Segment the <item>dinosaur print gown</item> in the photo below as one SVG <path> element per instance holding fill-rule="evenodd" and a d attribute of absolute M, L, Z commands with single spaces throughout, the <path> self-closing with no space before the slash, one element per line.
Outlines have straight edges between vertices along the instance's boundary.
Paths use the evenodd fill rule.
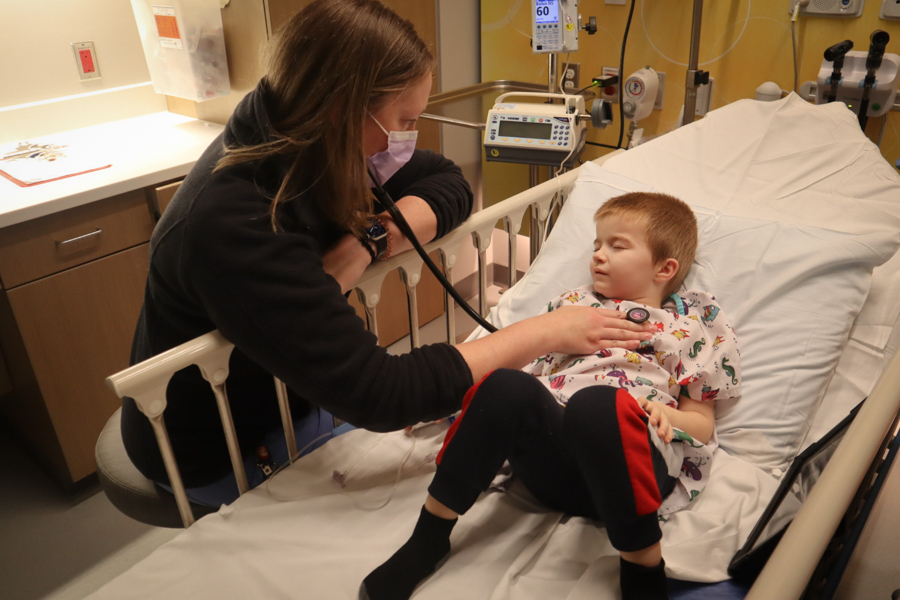
<path fill-rule="evenodd" d="M 567 305 L 584 305 L 624 311 L 637 307 L 649 309 L 651 323 L 657 328 L 654 337 L 635 350 L 615 348 L 601 351 L 593 355 L 567 355 L 553 352 L 539 358 L 523 369 L 542 381 L 560 404 L 565 405 L 572 394 L 585 387 L 603 385 L 623 388 L 636 398 L 642 396 L 677 407 L 679 395 L 700 401 L 722 400 L 739 396 L 741 392 L 740 375 L 740 356 L 735 333 L 714 298 L 703 291 L 688 291 L 669 298 L 662 308 L 653 308 L 634 302 L 608 299 L 596 293 L 590 284 L 566 293 L 548 304 L 545 313 Z M 654 432 L 650 438 L 667 459 L 670 475 L 678 477 L 678 484 L 659 509 L 661 518 L 685 506 L 699 495 L 708 480 L 716 439 L 715 432 L 709 443 L 705 445 L 676 430 L 676 439 L 667 446 Z"/>

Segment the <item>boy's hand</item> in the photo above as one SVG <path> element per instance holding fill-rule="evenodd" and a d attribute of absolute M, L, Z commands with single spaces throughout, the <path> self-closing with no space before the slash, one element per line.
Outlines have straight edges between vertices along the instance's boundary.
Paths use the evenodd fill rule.
<path fill-rule="evenodd" d="M 658 402 L 650 401 L 645 397 L 639 397 L 637 400 L 642 409 L 648 414 L 650 425 L 656 427 L 659 437 L 667 444 L 671 443 L 674 437 L 674 430 L 666 413 L 667 406 Z"/>

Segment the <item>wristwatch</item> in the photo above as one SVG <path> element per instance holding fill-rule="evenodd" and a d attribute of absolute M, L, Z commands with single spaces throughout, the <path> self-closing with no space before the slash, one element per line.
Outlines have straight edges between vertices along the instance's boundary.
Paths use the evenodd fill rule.
<path fill-rule="evenodd" d="M 370 250 L 372 254 L 373 261 L 382 259 L 387 254 L 389 245 L 388 232 L 382 223 L 374 217 L 369 217 L 368 226 L 364 229 L 365 237 L 362 241 Z M 371 249 L 374 243 L 374 251 Z"/>

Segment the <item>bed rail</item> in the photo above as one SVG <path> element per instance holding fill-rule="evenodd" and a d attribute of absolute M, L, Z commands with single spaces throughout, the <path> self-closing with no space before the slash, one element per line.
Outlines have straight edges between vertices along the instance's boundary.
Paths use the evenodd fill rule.
<path fill-rule="evenodd" d="M 175 372 L 196 364 L 215 395 L 240 493 L 249 489 L 225 389 L 225 382 L 229 373 L 229 359 L 234 346 L 217 331 L 213 331 L 108 377 L 105 384 L 120 397 L 131 397 L 152 424 L 184 525 L 188 528 L 194 520 L 166 430 L 163 415 L 167 405 L 166 390 L 169 380 Z M 462 243 L 467 237 L 471 239 L 478 254 L 480 313 L 486 315 L 487 278 L 486 273 L 487 255 L 496 223 L 502 222 L 510 241 L 510 286 L 515 282 L 516 235 L 521 227 L 526 211 L 531 211 L 533 225 L 547 222 L 553 200 L 559 190 L 565 191 L 578 175 L 575 170 L 527 190 L 500 203 L 477 212 L 448 235 L 425 245 L 427 252 L 438 251 L 447 278 L 452 282 L 452 270 L 458 259 Z M 417 310 L 416 287 L 420 279 L 423 261 L 416 253 L 410 252 L 374 264 L 367 269 L 357 286 L 357 294 L 365 309 L 368 327 L 377 335 L 375 316 L 384 278 L 391 271 L 398 269 L 408 294 L 411 347 L 420 346 Z M 297 457 L 297 447 L 284 383 L 275 377 L 279 405 L 291 461 Z M 446 316 L 448 340 L 455 340 L 454 306 L 451 298 L 447 296 Z M 537 240 L 543 239 L 543 228 L 533 226 Z M 532 244 L 532 253 L 540 250 L 539 244 Z"/>
<path fill-rule="evenodd" d="M 857 415 L 806 501 L 787 530 L 746 597 L 747 600 L 795 600 L 801 597 L 872 463 L 900 410 L 900 352 L 895 352 L 885 371 Z"/>

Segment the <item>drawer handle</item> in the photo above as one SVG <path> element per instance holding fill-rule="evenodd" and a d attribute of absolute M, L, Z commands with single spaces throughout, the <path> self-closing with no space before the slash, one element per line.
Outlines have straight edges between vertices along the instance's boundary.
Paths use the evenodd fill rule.
<path fill-rule="evenodd" d="M 98 227 L 95 231 L 64 241 L 56 241 L 57 247 L 60 248 L 64 248 L 66 245 L 79 242 L 91 237 L 96 236 L 102 233 L 102 229 Z"/>

